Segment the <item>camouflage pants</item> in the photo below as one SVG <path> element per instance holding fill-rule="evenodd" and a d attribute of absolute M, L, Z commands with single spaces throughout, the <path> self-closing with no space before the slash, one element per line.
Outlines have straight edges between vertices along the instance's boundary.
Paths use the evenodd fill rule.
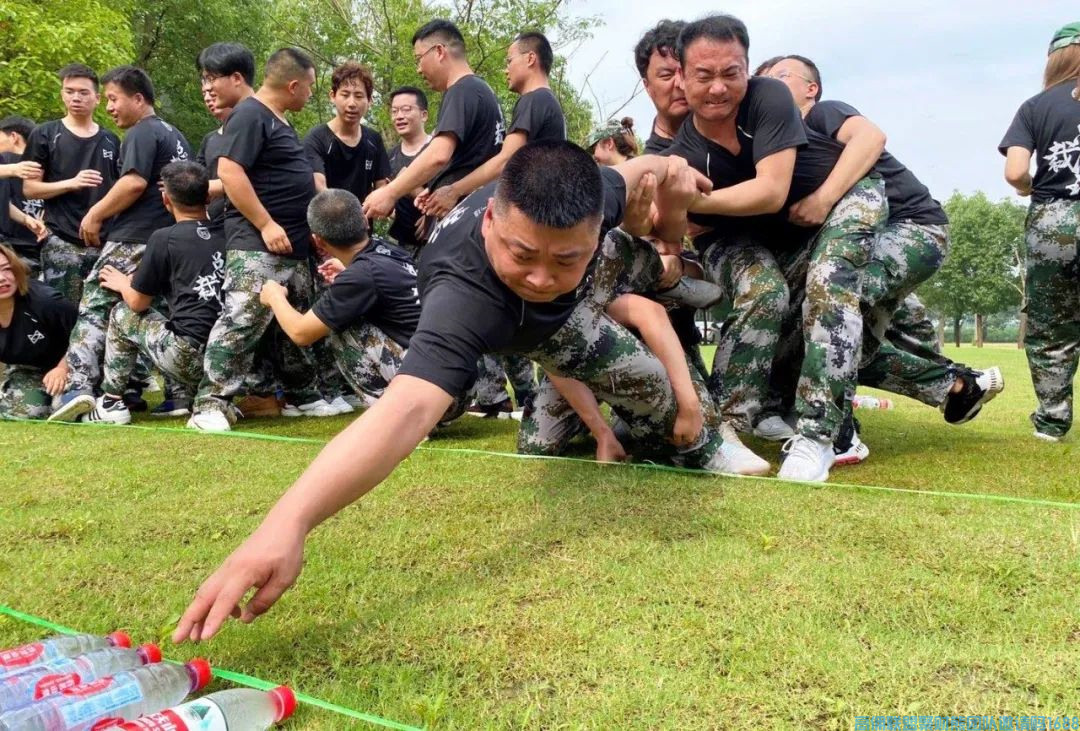
<path fill-rule="evenodd" d="M 408 349 L 399 344 L 374 325 L 365 323 L 338 333 L 331 333 L 329 343 L 337 368 L 354 391 L 359 395 L 369 395 L 374 398 L 380 397 L 387 386 L 397 373 Z"/>
<path fill-rule="evenodd" d="M 166 317 L 152 309 L 142 313 L 135 313 L 122 301 L 112 309 L 106 340 L 102 389 L 106 393 L 116 395 L 122 394 L 139 357 L 144 356 L 168 379 L 171 391 L 170 397 L 176 399 L 192 399 L 203 374 L 203 349 L 168 329 Z"/>
<path fill-rule="evenodd" d="M 55 235 L 50 235 L 43 243 L 40 256 L 43 281 L 73 302 L 81 302 L 84 283 L 102 252 L 100 249 L 73 244 Z"/>
<path fill-rule="evenodd" d="M 42 380 L 46 371 L 28 366 L 9 365 L 0 384 L 0 418 L 15 418 L 44 419 L 52 413 L 52 397 L 44 390 Z"/>
<path fill-rule="evenodd" d="M 854 394 L 863 334 L 863 321 L 861 307 L 862 276 L 870 257 L 871 248 L 887 217 L 887 204 L 882 180 L 868 177 L 861 180 L 836 204 L 811 244 L 802 310 L 802 327 L 804 355 L 795 393 L 796 432 L 810 438 L 833 442 L 842 423 L 847 403 Z"/>
<path fill-rule="evenodd" d="M 621 256 L 637 246 L 647 245 L 617 229 L 610 232 L 603 245 L 594 278 L 593 292 L 579 303 L 567 321 L 557 332 L 526 355 L 546 371 L 582 382 L 619 417 L 625 422 L 637 456 L 672 456 L 688 466 L 703 467 L 719 448 L 720 438 L 715 412 L 704 384 L 698 389 L 706 419 L 701 435 L 693 446 L 679 451 L 669 443 L 677 413 L 677 406 L 670 381 L 662 363 L 628 330 L 611 319 L 604 310 L 611 297 L 610 284 L 633 274 L 622 270 L 628 260 Z M 522 420 L 517 448 L 523 453 L 558 454 L 576 433 L 573 423 L 577 417 L 546 379 L 534 402 L 533 413 Z"/>
<path fill-rule="evenodd" d="M 475 387 L 475 402 L 481 406 L 494 406 L 502 403 L 510 397 L 506 387 L 508 378 L 513 392 L 516 403 L 520 406 L 525 398 L 537 392 L 537 382 L 534 363 L 523 356 L 514 355 L 500 356 L 484 355 L 478 363 L 478 375 Z"/>
<path fill-rule="evenodd" d="M 109 264 L 121 272 L 132 273 L 137 268 L 145 250 L 145 244 L 114 242 L 106 243 L 85 281 L 79 306 L 78 318 L 70 337 L 67 359 L 70 373 L 68 387 L 71 391 L 91 392 L 101 379 L 101 364 L 103 359 L 109 314 L 119 299 L 119 295 L 102 287 L 99 282 L 100 271 Z"/>
<path fill-rule="evenodd" d="M 712 245 L 703 253 L 702 264 L 707 279 L 721 287 L 731 308 L 721 325 L 709 383 L 710 392 L 723 421 L 730 422 L 737 431 L 749 431 L 755 416 L 764 406 L 767 396 L 770 372 L 781 328 L 781 323 L 789 305 L 789 290 L 777 259 L 765 246 L 747 237 L 732 241 L 722 241 Z"/>
<path fill-rule="evenodd" d="M 892 316 L 892 320 L 885 337 L 899 347 L 929 360 L 949 361 L 941 353 L 938 337 L 933 323 L 929 318 L 926 308 L 916 294 L 911 293 L 897 307 Z"/>
<path fill-rule="evenodd" d="M 204 377 L 199 387 L 196 411 L 222 410 L 223 404 L 237 394 L 257 389 L 263 379 L 252 373 L 255 354 L 263 335 L 274 319 L 272 310 L 260 304 L 259 293 L 265 280 L 273 280 L 289 287 L 289 301 L 302 310 L 310 307 L 312 285 L 310 269 L 306 261 L 298 261 L 263 252 L 243 251 L 228 251 L 226 255 L 226 274 L 222 288 L 223 304 L 221 313 L 210 333 L 204 357 Z M 308 350 L 299 348 L 283 336 L 274 354 L 288 396 L 293 402 L 306 403 L 319 399 L 314 361 Z"/>
<path fill-rule="evenodd" d="M 1080 201 L 1056 200 L 1045 204 L 1032 204 L 1026 222 L 1027 257 L 1026 261 L 1027 325 L 1025 348 L 1038 403 L 1030 419 L 1041 433 L 1061 437 L 1069 431 L 1073 417 L 1073 383 L 1080 357 Z"/>

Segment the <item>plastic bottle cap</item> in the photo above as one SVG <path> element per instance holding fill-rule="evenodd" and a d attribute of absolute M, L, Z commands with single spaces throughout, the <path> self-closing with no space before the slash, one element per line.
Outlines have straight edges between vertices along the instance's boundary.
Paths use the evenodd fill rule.
<path fill-rule="evenodd" d="M 297 701 L 294 692 L 288 687 L 284 686 L 280 686 L 270 691 L 270 694 L 274 700 L 277 711 L 275 718 L 275 723 L 280 722 L 290 717 L 294 712 L 297 705 Z"/>
<path fill-rule="evenodd" d="M 127 648 L 131 648 L 131 641 L 130 636 L 126 633 L 121 631 L 117 631 L 107 635 L 106 639 L 115 647 Z"/>
<path fill-rule="evenodd" d="M 148 643 L 139 647 L 137 651 L 142 659 L 144 664 L 152 664 L 161 662 L 162 658 L 162 654 L 160 649 L 156 644 Z"/>
<path fill-rule="evenodd" d="M 188 670 L 193 676 L 193 683 L 192 692 L 199 690 L 206 686 L 212 678 L 212 673 L 210 665 L 204 658 L 196 658 L 187 663 Z"/>

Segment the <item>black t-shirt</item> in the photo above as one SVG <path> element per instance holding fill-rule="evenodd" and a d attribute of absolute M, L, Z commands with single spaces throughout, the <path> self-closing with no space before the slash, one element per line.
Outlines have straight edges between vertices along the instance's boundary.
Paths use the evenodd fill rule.
<path fill-rule="evenodd" d="M 416 237 L 415 228 L 423 214 L 414 206 L 414 199 L 412 195 L 407 194 L 399 198 L 395 206 L 394 219 L 388 231 L 389 235 L 400 244 L 415 247 L 424 244 Z M 419 154 L 419 150 L 415 155 L 407 155 L 403 152 L 400 143 L 389 152 L 389 161 L 392 177 L 396 178 Z"/>
<path fill-rule="evenodd" d="M 391 168 L 381 134 L 366 125 L 361 125 L 361 139 L 355 147 L 350 147 L 334 134 L 327 124 L 320 124 L 310 130 L 304 140 L 304 146 L 314 172 L 325 175 L 327 187 L 348 190 L 363 201 L 374 188 L 376 182 L 391 178 Z"/>
<path fill-rule="evenodd" d="M 132 287 L 144 295 L 165 297 L 169 309 L 168 328 L 178 335 L 204 345 L 221 309 L 221 286 L 224 279 L 225 255 L 225 242 L 221 232 L 211 229 L 206 221 L 182 221 L 156 232 L 151 236 L 145 254 L 132 279 Z"/>
<path fill-rule="evenodd" d="M 478 76 L 470 75 L 461 79 L 448 88 L 443 97 L 432 137 L 449 132 L 457 138 L 457 145 L 447 166 L 435 176 L 429 187 L 433 189 L 457 182 L 499 152 L 505 135 L 504 118 L 496 96 L 488 84 Z"/>
<path fill-rule="evenodd" d="M 528 303 L 515 294 L 496 276 L 487 257 L 481 230 L 483 215 L 497 184 L 493 183 L 479 189 L 466 198 L 442 220 L 433 233 L 421 257 L 418 281 L 422 299 L 420 320 L 400 372 L 428 381 L 454 396 L 462 394 L 475 382 L 477 361 L 484 353 L 526 353 L 558 331 L 590 288 L 591 272 L 587 272 L 576 290 L 547 303 Z M 605 197 L 603 231 L 619 223 L 625 206 L 626 191 L 620 175 L 612 171 L 604 175 Z"/>
<path fill-rule="evenodd" d="M 9 203 L 27 216 L 38 217 L 44 202 L 39 199 L 27 200 L 23 193 L 23 180 L 17 177 L 0 178 L 0 237 L 7 240 L 19 249 L 26 245 L 36 250 L 36 236 L 31 230 L 11 219 L 8 208 Z M 0 164 L 14 164 L 22 161 L 22 156 L 9 152 L 0 154 Z"/>
<path fill-rule="evenodd" d="M 15 294 L 15 306 L 11 324 L 5 328 L 0 326 L 0 364 L 21 365 L 47 370 L 56 366 L 64 356 L 68 347 L 69 337 L 77 319 L 78 309 L 76 304 L 65 299 L 57 291 L 37 280 L 30 280 L 27 295 Z"/>
<path fill-rule="evenodd" d="M 872 169 L 884 179 L 889 208 L 889 222 L 909 221 L 913 223 L 933 225 L 948 224 L 948 219 L 938 202 L 932 198 L 928 189 L 901 162 L 884 150 Z M 808 128 L 835 140 L 838 132 L 847 119 L 861 115 L 855 107 L 839 101 L 830 100 L 816 103 L 804 119 Z"/>
<path fill-rule="evenodd" d="M 119 138 L 113 133 L 101 127 L 94 136 L 85 138 L 75 135 L 58 119 L 37 126 L 30 135 L 23 159 L 36 162 L 43 166 L 43 182 L 56 182 L 71 179 L 83 170 L 92 169 L 100 173 L 103 179 L 101 185 L 91 188 L 83 188 L 48 199 L 44 204 L 46 225 L 56 235 L 72 243 L 84 245 L 79 236 L 80 223 L 89 209 L 107 194 L 119 176 L 118 168 L 121 144 Z M 103 239 L 108 237 L 111 221 L 106 221 L 102 229 Z"/>
<path fill-rule="evenodd" d="M 526 132 L 529 142 L 533 142 L 549 140 L 562 141 L 566 139 L 566 125 L 564 113 L 558 100 L 549 88 L 540 88 L 520 96 L 515 104 L 507 134 L 517 131 Z"/>
<path fill-rule="evenodd" d="M 159 186 L 161 169 L 171 162 L 190 159 L 191 151 L 187 141 L 179 131 L 155 115 L 151 115 L 141 120 L 127 130 L 120 149 L 119 176 L 134 172 L 146 181 L 146 187 L 137 200 L 114 217 L 107 240 L 140 243 L 146 243 L 152 233 L 158 229 L 171 225 L 173 219 L 164 206 Z"/>
<path fill-rule="evenodd" d="M 221 127 L 206 134 L 203 139 L 195 160 L 206 168 L 211 180 L 218 179 L 217 162 L 224 145 L 224 137 Z M 208 207 L 208 221 L 210 229 L 224 233 L 226 197 L 222 195 L 212 199 Z"/>
<path fill-rule="evenodd" d="M 361 323 L 369 323 L 377 327 L 402 347 L 407 347 L 416 328 L 420 313 L 420 302 L 417 287 L 417 271 L 411 257 L 403 249 L 374 237 L 369 245 L 356 256 L 346 269 L 337 275 L 333 283 L 314 305 L 313 310 L 320 320 L 337 334 Z"/>
<path fill-rule="evenodd" d="M 658 134 L 654 123 L 650 136 L 646 141 L 644 147 L 645 154 L 660 154 L 666 151 L 673 144 L 674 140 L 670 138 L 664 137 Z"/>
<path fill-rule="evenodd" d="M 311 248 L 310 233 L 306 219 L 307 206 L 315 194 L 312 166 L 294 128 L 280 119 L 253 95 L 243 100 L 237 105 L 224 126 L 224 143 L 220 156 L 228 158 L 243 167 L 259 200 L 274 221 L 286 231 L 293 249 L 289 257 L 295 259 L 307 259 Z M 226 207 L 227 248 L 231 250 L 267 251 L 260 233 L 230 202 Z"/>
<path fill-rule="evenodd" d="M 1009 147 L 1021 147 L 1036 154 L 1036 171 L 1033 179 L 1032 202 L 1046 203 L 1056 199 L 1080 200 L 1080 106 L 1080 102 L 1071 95 L 1077 86 L 1074 79 L 1056 85 L 1025 101 L 1020 107 L 999 146 L 1001 153 L 1006 154 Z"/>

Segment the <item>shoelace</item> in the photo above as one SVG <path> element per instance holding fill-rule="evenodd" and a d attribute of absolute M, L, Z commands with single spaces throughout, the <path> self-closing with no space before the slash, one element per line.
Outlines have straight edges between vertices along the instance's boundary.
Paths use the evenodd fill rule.
<path fill-rule="evenodd" d="M 798 435 L 787 440 L 781 448 L 781 452 L 790 458 L 792 457 L 809 461 L 817 461 L 819 457 L 816 444 L 809 438 Z"/>

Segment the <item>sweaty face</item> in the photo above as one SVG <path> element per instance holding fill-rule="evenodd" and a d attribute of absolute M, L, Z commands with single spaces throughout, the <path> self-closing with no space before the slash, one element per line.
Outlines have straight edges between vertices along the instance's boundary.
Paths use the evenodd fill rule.
<path fill-rule="evenodd" d="M 92 80 L 88 78 L 70 77 L 62 81 L 61 92 L 62 100 L 69 115 L 76 116 L 84 116 L 92 113 L 97 106 L 100 100 L 99 94 Z"/>
<path fill-rule="evenodd" d="M 141 95 L 130 96 L 115 84 L 110 83 L 105 85 L 106 111 L 113 119 L 117 126 L 123 129 L 129 128 L 141 119 L 142 112 Z"/>
<path fill-rule="evenodd" d="M 505 69 L 509 90 L 519 94 L 524 87 L 528 76 L 528 59 L 530 54 L 522 49 L 518 43 L 514 43 L 508 50 Z"/>
<path fill-rule="evenodd" d="M 390 112 L 392 121 L 398 134 L 403 137 L 414 135 L 423 131 L 427 114 L 425 110 L 421 109 L 415 95 L 406 93 L 398 95 L 392 98 Z"/>
<path fill-rule="evenodd" d="M 766 74 L 783 82 L 790 90 L 797 105 L 801 106 L 808 101 L 813 99 L 816 88 L 812 81 L 812 77 L 808 68 L 801 62 L 795 59 L 784 59 L 776 63 Z"/>
<path fill-rule="evenodd" d="M 14 296 L 17 290 L 14 271 L 6 256 L 0 253 L 0 299 L 7 299 Z"/>
<path fill-rule="evenodd" d="M 370 107 L 370 99 L 363 83 L 358 79 L 348 79 L 336 91 L 331 93 L 330 98 L 339 117 L 349 125 L 358 124 L 367 113 Z"/>
<path fill-rule="evenodd" d="M 686 116 L 689 110 L 679 74 L 679 64 L 672 54 L 662 55 L 658 50 L 654 50 L 651 55 L 644 80 L 644 87 L 658 113 L 669 120 L 680 120 Z"/>
<path fill-rule="evenodd" d="M 569 229 L 553 229 L 535 223 L 510 204 L 501 214 L 492 199 L 485 213 L 482 230 L 487 254 L 495 273 L 504 284 L 523 300 L 534 303 L 550 302 L 559 296 L 574 291 L 583 279 L 589 262 L 597 245 L 599 233 L 599 219 L 584 221 Z"/>
<path fill-rule="evenodd" d="M 733 117 L 746 94 L 748 83 L 748 71 L 746 51 L 737 41 L 718 41 L 702 38 L 692 42 L 686 50 L 682 72 L 686 100 L 694 115 L 706 121 L 717 122 Z"/>

